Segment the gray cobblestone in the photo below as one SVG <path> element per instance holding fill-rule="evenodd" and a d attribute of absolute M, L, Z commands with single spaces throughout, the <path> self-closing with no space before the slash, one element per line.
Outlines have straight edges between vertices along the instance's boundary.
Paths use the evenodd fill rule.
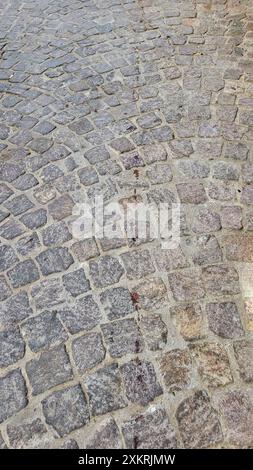
<path fill-rule="evenodd" d="M 1 393 L 0 404 L 1 404 L 0 421 L 1 423 L 5 420 L 19 411 L 24 408 L 27 404 L 27 400 L 26 396 L 27 392 L 25 382 L 20 370 L 21 369 L 16 369 L 3 376 L 0 380 L 0 389 Z"/>
<path fill-rule="evenodd" d="M 78 385 L 54 393 L 42 401 L 43 412 L 47 423 L 55 429 L 61 437 L 70 433 L 70 432 L 83 426 L 89 421 L 89 412 L 86 400 L 80 386 Z"/>
<path fill-rule="evenodd" d="M 190 448 L 252 448 L 252 347 L 253 315 L 250 286 L 253 255 L 252 97 L 250 40 L 252 35 L 251 0 L 202 0 L 137 2 L 114 2 L 71 0 L 12 0 L 1 12 L 0 119 L 0 331 L 2 337 L 2 359 L 0 411 L 0 447 L 21 448 Z M 103 197 L 105 211 L 109 210 L 111 201 L 126 209 L 127 203 L 151 204 L 153 209 L 166 202 L 170 212 L 174 203 L 180 203 L 180 239 L 176 248 L 167 249 L 153 236 L 127 238 L 125 230 L 114 239 L 94 233 L 87 238 L 76 237 L 77 211 L 89 202 L 94 214 L 97 196 Z M 82 229 L 89 225 L 83 217 Z M 169 230 L 172 220 L 171 213 L 168 218 Z"/>
<path fill-rule="evenodd" d="M 39 357 L 31 360 L 27 363 L 26 368 L 27 374 L 32 387 L 33 393 L 35 395 L 39 394 L 55 386 L 65 382 L 72 378 L 72 370 L 70 364 L 69 359 L 64 346 L 57 346 L 57 347 L 48 351 L 42 352 Z"/>

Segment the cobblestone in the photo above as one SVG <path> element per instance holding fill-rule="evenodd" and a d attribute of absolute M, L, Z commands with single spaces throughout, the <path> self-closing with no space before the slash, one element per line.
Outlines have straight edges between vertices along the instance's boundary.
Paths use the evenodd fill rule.
<path fill-rule="evenodd" d="M 163 0 L 114 2 L 71 0 L 10 0 L 0 14 L 0 161 L 0 334 L 1 338 L 0 419 L 0 447 L 21 448 L 201 448 L 252 447 L 252 350 L 253 308 L 251 275 L 253 258 L 252 73 L 252 6 L 250 0 Z M 128 203 L 147 203 L 156 208 L 162 203 L 180 203 L 180 241 L 174 249 L 165 249 L 153 235 L 128 237 L 124 226 L 120 235 L 112 239 L 93 232 L 86 239 L 76 235 L 76 222 L 84 232 L 90 223 L 82 212 L 85 203 L 91 203 L 93 216 L 96 212 L 98 196 L 103 196 L 106 222 L 117 224 L 115 213 L 107 214 L 111 203 L 118 203 L 125 210 Z"/>

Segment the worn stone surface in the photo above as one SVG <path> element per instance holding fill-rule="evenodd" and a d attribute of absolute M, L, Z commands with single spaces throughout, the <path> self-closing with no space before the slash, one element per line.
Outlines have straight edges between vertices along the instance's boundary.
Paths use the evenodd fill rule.
<path fill-rule="evenodd" d="M 249 383 L 253 381 L 253 344 L 252 340 L 242 340 L 234 343 L 234 350 L 235 356 L 238 366 L 239 373 L 243 381 Z"/>
<path fill-rule="evenodd" d="M 80 337 L 73 340 L 72 345 L 72 352 L 74 360 L 79 372 L 83 373 L 88 370 L 91 369 L 101 362 L 102 362 L 105 356 L 105 350 L 102 341 L 101 335 L 97 333 L 90 333 Z"/>
<path fill-rule="evenodd" d="M 59 320 L 54 312 L 48 312 L 46 311 L 41 314 L 31 318 L 22 323 L 21 328 L 22 333 L 32 351 L 37 352 L 42 349 L 49 348 L 60 344 L 67 340 L 68 336 Z"/>
<path fill-rule="evenodd" d="M 137 359 L 123 365 L 121 369 L 127 397 L 131 402 L 140 404 L 144 406 L 162 393 L 162 389 L 157 379 L 155 371 L 153 365 L 149 362 L 145 361 L 141 361 Z"/>
<path fill-rule="evenodd" d="M 174 349 L 168 352 L 164 353 L 161 359 L 159 364 L 162 376 L 165 384 L 168 389 L 171 393 L 174 393 L 188 388 L 191 382 L 191 359 L 189 354 L 187 350 Z"/>
<path fill-rule="evenodd" d="M 222 432 L 220 423 L 216 411 L 212 408 L 209 397 L 205 391 L 197 391 L 188 398 L 182 401 L 179 405 L 176 414 L 180 432 L 185 448 L 203 448 L 217 444 L 222 440 Z"/>
<path fill-rule="evenodd" d="M 36 265 L 32 259 L 18 263 L 14 268 L 13 268 L 8 271 L 7 274 L 13 287 L 14 287 L 18 288 L 31 283 L 38 280 L 39 278 L 39 274 L 38 269 Z"/>
<path fill-rule="evenodd" d="M 85 273 L 83 269 L 79 269 L 74 271 L 67 274 L 63 275 L 63 283 L 67 291 L 70 292 L 73 297 L 83 294 L 90 290 L 90 283 L 88 279 L 86 278 Z"/>
<path fill-rule="evenodd" d="M 12 447 L 16 449 L 26 448 L 36 448 L 40 443 L 43 444 L 43 439 L 47 434 L 47 430 L 44 424 L 40 418 L 34 418 L 30 421 L 26 421 L 21 424 L 13 422 L 7 426 L 7 430 L 8 438 Z"/>
<path fill-rule="evenodd" d="M 136 415 L 123 423 L 122 429 L 127 449 L 168 449 L 177 448 L 178 444 L 175 432 L 164 409 L 155 406 L 151 411 L 144 412 L 143 414 Z"/>
<path fill-rule="evenodd" d="M 131 295 L 128 289 L 121 287 L 116 287 L 111 289 L 106 290 L 101 294 L 100 298 L 106 312 L 109 320 L 113 320 L 127 315 L 132 313 L 135 309 Z"/>
<path fill-rule="evenodd" d="M 101 318 L 101 313 L 97 304 L 91 294 L 77 299 L 75 303 L 70 305 L 65 306 L 59 306 L 59 316 L 63 323 L 72 335 L 80 331 L 85 330 L 89 330 L 98 324 Z"/>
<path fill-rule="evenodd" d="M 18 328 L 14 328 L 6 330 L 0 332 L 1 348 L 0 367 L 3 368 L 15 363 L 24 356 L 25 352 L 25 344 L 19 332 Z"/>
<path fill-rule="evenodd" d="M 225 349 L 220 345 L 216 343 L 205 343 L 191 344 L 190 349 L 191 353 L 197 364 L 198 371 L 202 379 L 204 384 L 209 387 L 214 387 L 223 386 L 228 384 L 233 381 L 231 373 L 230 365 L 228 355 Z"/>
<path fill-rule="evenodd" d="M 66 382 L 72 378 L 72 370 L 70 364 L 69 359 L 64 346 L 59 346 L 48 351 L 43 352 L 38 358 L 33 359 L 28 362 L 26 368 L 27 374 L 33 390 L 33 394 L 36 395 L 41 393 L 48 389 L 49 389 L 56 385 Z"/>
<path fill-rule="evenodd" d="M 128 406 L 123 393 L 122 382 L 117 363 L 110 364 L 112 365 L 101 368 L 94 373 L 89 375 L 84 382 L 87 388 L 91 409 L 92 415 L 99 415 Z"/>
<path fill-rule="evenodd" d="M 96 287 L 105 287 L 117 283 L 120 279 L 123 274 L 124 270 L 118 259 L 110 256 L 105 256 L 96 261 L 91 261 L 89 265 L 90 267 L 90 274 L 93 281 Z"/>
<path fill-rule="evenodd" d="M 122 449 L 122 441 L 119 430 L 115 421 L 112 418 L 104 421 L 94 429 L 92 436 L 87 438 L 89 439 L 83 444 L 86 449 Z"/>
<path fill-rule="evenodd" d="M 27 390 L 25 382 L 20 369 L 16 369 L 3 376 L 0 380 L 0 406 L 0 422 L 2 422 L 22 409 L 27 405 Z"/>
<path fill-rule="evenodd" d="M 216 302 L 207 304 L 206 310 L 207 314 L 209 327 L 211 331 L 215 333 L 215 334 L 224 338 L 235 338 L 243 335 L 243 328 L 241 322 L 239 313 L 236 304 L 232 302 Z"/>
<path fill-rule="evenodd" d="M 253 406 L 252 389 L 241 390 L 233 389 L 233 390 L 220 393 L 215 397 L 215 404 L 224 421 L 225 427 L 225 442 L 231 446 L 242 448 L 252 447 L 253 439 L 252 433 L 253 411 Z"/>
<path fill-rule="evenodd" d="M 71 0 L 9 0 L 0 11 L 0 295 L 1 379 L 4 383 L 0 406 L 0 447 L 23 448 L 95 448 L 246 447 L 252 447 L 250 404 L 244 417 L 244 393 L 251 404 L 253 307 L 252 280 L 253 243 L 252 86 L 252 2 L 248 0 L 163 0 L 114 2 Z M 120 222 L 130 204 L 134 210 L 142 202 L 148 219 L 141 222 L 147 233 L 127 232 L 127 221 Z M 237 400 L 230 398 L 223 411 L 213 403 L 217 392 L 226 396 L 234 388 L 235 383 Z M 179 240 L 174 225 L 175 209 L 180 212 Z M 154 215 L 161 203 L 166 211 L 156 222 Z M 180 402 L 187 411 L 184 418 L 176 419 Z M 170 232 L 172 247 L 168 242 L 159 228 Z M 208 390 L 210 401 L 206 394 L 195 395 L 196 389 Z M 47 417 L 43 415 L 41 403 L 47 402 Z M 109 227 L 114 232 L 115 238 L 108 236 Z"/>
<path fill-rule="evenodd" d="M 204 297 L 205 293 L 202 282 L 201 278 L 198 272 L 193 270 L 186 270 L 188 271 L 183 271 L 171 274 L 168 275 L 169 283 L 175 300 L 187 302 L 192 300 L 196 300 Z"/>
<path fill-rule="evenodd" d="M 36 258 L 41 270 L 43 275 L 47 276 L 51 274 L 67 270 L 72 263 L 74 262 L 72 256 L 69 252 L 67 248 L 63 247 L 54 247 L 56 248 L 51 248 L 39 254 Z"/>
<path fill-rule="evenodd" d="M 200 306 L 196 304 L 188 304 L 186 305 L 177 306 L 171 308 L 172 317 L 178 330 L 180 334 L 186 341 L 190 341 L 198 339 L 202 337 L 203 333 L 203 316 L 202 311 Z"/>
<path fill-rule="evenodd" d="M 141 352 L 143 349 L 143 340 L 138 328 L 138 326 L 134 319 L 124 319 L 124 320 L 112 322 L 101 326 L 101 327 L 106 344 L 110 354 L 113 357 L 121 357 L 129 353 L 135 354 Z"/>
<path fill-rule="evenodd" d="M 89 411 L 86 400 L 82 391 L 81 387 L 78 385 L 54 393 L 50 395 L 42 401 L 43 412 L 47 423 L 53 427 L 61 437 L 70 433 L 70 432 L 83 426 L 89 421 Z"/>
<path fill-rule="evenodd" d="M 141 316 L 139 323 L 140 329 L 144 339 L 149 349 L 152 351 L 160 350 L 164 348 L 167 342 L 168 331 L 165 323 L 162 319 L 160 315 L 154 314 L 149 313 L 149 314 Z"/>

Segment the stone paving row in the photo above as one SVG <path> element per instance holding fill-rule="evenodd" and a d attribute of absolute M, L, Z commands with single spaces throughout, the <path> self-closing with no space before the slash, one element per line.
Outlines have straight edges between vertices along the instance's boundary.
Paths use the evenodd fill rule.
<path fill-rule="evenodd" d="M 253 166 L 252 162 L 253 110 L 253 4 L 248 0 L 0 0 L 0 23 L 0 222 L 0 367 L 0 448 L 180 448 L 253 447 Z M 120 201 L 123 205 L 133 199 L 156 204 L 181 201 L 181 247 L 169 251 L 163 250 L 157 240 L 132 238 L 76 240 L 71 233 L 72 210 L 77 202 L 93 201 L 96 195 L 103 195 L 106 201 Z"/>

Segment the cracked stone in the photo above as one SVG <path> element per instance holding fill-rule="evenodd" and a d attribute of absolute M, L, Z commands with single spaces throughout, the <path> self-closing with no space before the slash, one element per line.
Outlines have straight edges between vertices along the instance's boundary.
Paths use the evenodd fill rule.
<path fill-rule="evenodd" d="M 67 353 L 64 346 L 58 346 L 48 351 L 42 352 L 39 357 L 33 359 L 27 362 L 26 367 L 26 371 L 33 390 L 33 395 L 37 395 L 55 386 L 65 382 L 72 378 L 72 371 Z"/>
<path fill-rule="evenodd" d="M 49 348 L 52 346 L 56 346 L 67 340 L 68 336 L 59 320 L 54 312 L 48 312 L 46 311 L 41 314 L 34 317 L 30 318 L 24 322 L 21 326 L 21 331 L 23 336 L 26 340 L 30 348 L 33 352 L 37 352 L 44 348 Z"/>
<path fill-rule="evenodd" d="M 81 428 L 89 422 L 89 411 L 86 399 L 79 384 L 75 386 L 53 393 L 42 401 L 42 408 L 47 423 L 54 428 L 61 437 L 68 434 L 74 430 Z"/>
<path fill-rule="evenodd" d="M 155 399 L 155 398 L 163 393 L 160 385 L 157 379 L 155 371 L 152 363 L 146 361 L 142 361 L 138 360 L 133 360 L 121 366 L 121 371 L 123 379 L 127 397 L 131 402 L 140 404 L 140 405 L 144 406 Z"/>
<path fill-rule="evenodd" d="M 93 416 L 99 415 L 123 408 L 128 405 L 123 395 L 121 378 L 117 364 L 114 363 L 103 368 L 101 368 L 92 374 L 90 374 L 84 381 L 88 391 L 90 405 Z"/>
<path fill-rule="evenodd" d="M 103 346 L 102 339 L 100 334 L 93 332 L 95 333 L 90 333 L 75 339 L 72 344 L 72 351 L 74 360 L 78 370 L 81 373 L 83 373 L 99 364 L 101 362 L 102 362 L 105 356 L 105 350 Z"/>

